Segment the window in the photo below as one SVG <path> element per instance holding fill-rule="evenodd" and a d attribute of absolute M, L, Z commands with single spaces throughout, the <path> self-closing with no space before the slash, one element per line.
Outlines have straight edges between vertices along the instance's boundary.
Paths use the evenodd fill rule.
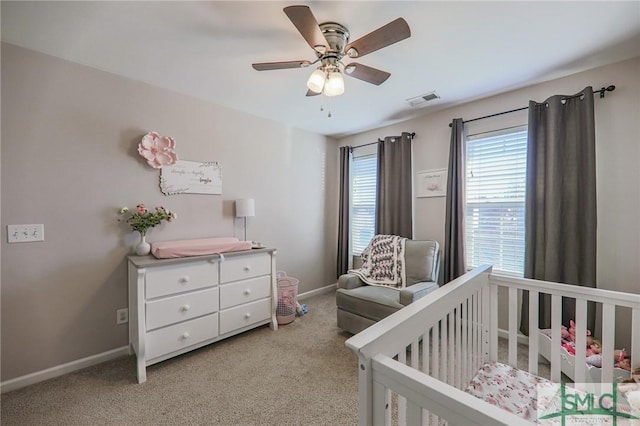
<path fill-rule="evenodd" d="M 523 276 L 524 270 L 525 226 L 525 195 L 527 131 L 525 126 L 467 137 L 466 147 L 466 214 L 465 219 L 466 241 L 466 259 L 467 267 L 472 268 L 484 264 L 492 264 L 495 272 Z"/>
<path fill-rule="evenodd" d="M 377 167 L 377 156 L 373 154 L 353 158 L 352 187 L 352 211 L 351 216 L 352 252 L 354 256 L 359 256 L 369 243 L 375 234 L 375 216 Z"/>

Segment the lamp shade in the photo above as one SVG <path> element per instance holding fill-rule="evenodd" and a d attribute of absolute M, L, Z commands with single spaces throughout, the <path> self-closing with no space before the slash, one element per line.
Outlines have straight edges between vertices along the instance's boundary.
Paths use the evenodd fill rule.
<path fill-rule="evenodd" d="M 338 71 L 333 71 L 328 74 L 327 80 L 324 86 L 324 94 L 327 96 L 335 96 L 344 94 L 345 89 L 344 84 L 344 80 L 342 74 Z"/>
<path fill-rule="evenodd" d="M 255 216 L 255 206 L 254 199 L 239 199 L 235 201 L 236 217 L 251 217 Z"/>
<path fill-rule="evenodd" d="M 307 87 L 312 91 L 316 93 L 321 93 L 325 84 L 325 72 L 319 68 L 311 74 L 307 82 Z"/>

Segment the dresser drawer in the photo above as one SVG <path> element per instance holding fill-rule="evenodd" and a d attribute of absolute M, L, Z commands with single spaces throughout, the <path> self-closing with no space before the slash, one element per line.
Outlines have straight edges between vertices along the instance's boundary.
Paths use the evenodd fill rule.
<path fill-rule="evenodd" d="M 223 283 L 270 274 L 271 270 L 271 258 L 267 252 L 262 254 L 250 255 L 234 258 L 230 258 L 220 263 L 220 282 Z"/>
<path fill-rule="evenodd" d="M 146 303 L 146 327 L 147 331 L 193 318 L 216 312 L 218 311 L 219 296 L 218 295 L 218 287 L 164 298 L 151 301 Z"/>
<path fill-rule="evenodd" d="M 271 275 L 235 282 L 230 284 L 220 285 L 220 309 L 224 309 L 245 303 L 268 297 L 271 295 Z"/>
<path fill-rule="evenodd" d="M 145 289 L 146 298 L 149 299 L 163 296 L 217 285 L 218 281 L 218 260 L 213 261 L 193 262 L 149 268 L 146 270 Z"/>
<path fill-rule="evenodd" d="M 245 304 L 226 310 L 220 312 L 220 335 L 224 334 L 270 318 L 271 314 L 271 298 Z"/>
<path fill-rule="evenodd" d="M 209 339 L 212 339 L 218 336 L 218 313 L 188 321 L 163 328 L 147 333 L 146 348 L 146 354 L 145 359 L 150 360 L 163 355 L 186 348 Z"/>

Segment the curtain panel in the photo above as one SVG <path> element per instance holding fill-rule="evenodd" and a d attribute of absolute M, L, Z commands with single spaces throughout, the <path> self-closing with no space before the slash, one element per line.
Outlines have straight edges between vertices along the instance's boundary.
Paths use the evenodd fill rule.
<path fill-rule="evenodd" d="M 376 224 L 375 228 L 376 234 L 396 235 L 408 238 L 413 238 L 412 208 L 413 195 L 412 186 L 412 149 L 411 145 L 412 137 L 410 133 L 403 132 L 401 136 L 387 137 L 378 145 L 378 170 L 376 208 Z"/>
<path fill-rule="evenodd" d="M 464 217 L 465 213 L 465 156 L 464 133 L 464 123 L 462 118 L 453 119 L 452 125 L 447 183 L 444 250 L 443 283 L 445 284 L 462 275 L 466 272 L 465 263 Z"/>
<path fill-rule="evenodd" d="M 574 96 L 555 95 L 540 104 L 530 100 L 529 109 L 526 196 L 525 277 L 549 281 L 592 287 L 596 287 L 596 172 L 594 106 L 593 91 L 591 87 L 587 87 Z M 550 328 L 550 301 L 545 299 L 540 301 L 540 328 Z M 574 305 L 563 299 L 563 324 L 568 325 L 570 319 L 575 319 Z M 528 297 L 525 293 L 522 312 L 521 331 L 528 335 Z M 589 309 L 587 329 L 593 330 L 595 323 L 593 309 Z"/>
<path fill-rule="evenodd" d="M 339 201 L 338 224 L 337 270 L 336 272 L 338 277 L 346 273 L 351 267 L 350 232 L 350 186 L 351 180 L 350 173 L 352 157 L 352 147 L 348 146 L 340 147 L 340 180 Z"/>

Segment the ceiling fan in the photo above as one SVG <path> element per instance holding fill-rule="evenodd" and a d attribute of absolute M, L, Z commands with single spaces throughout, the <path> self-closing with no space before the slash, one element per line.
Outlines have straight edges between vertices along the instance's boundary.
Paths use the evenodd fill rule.
<path fill-rule="evenodd" d="M 326 22 L 319 24 L 308 6 L 300 5 L 293 5 L 282 9 L 314 51 L 316 58 L 313 62 L 308 60 L 300 60 L 277 62 L 256 63 L 252 64 L 254 69 L 260 71 L 296 68 L 305 68 L 319 62 L 319 66 L 311 75 L 307 83 L 307 96 L 314 96 L 323 93 L 327 96 L 336 96 L 344 93 L 344 82 L 342 73 L 369 83 L 379 85 L 388 79 L 391 74 L 384 71 L 354 62 L 345 65 L 341 62 L 344 57 L 353 58 L 358 58 L 407 38 L 411 35 L 410 29 L 406 21 L 402 18 L 398 18 L 362 37 L 353 42 L 349 43 L 350 34 L 347 28 L 337 22 Z"/>

